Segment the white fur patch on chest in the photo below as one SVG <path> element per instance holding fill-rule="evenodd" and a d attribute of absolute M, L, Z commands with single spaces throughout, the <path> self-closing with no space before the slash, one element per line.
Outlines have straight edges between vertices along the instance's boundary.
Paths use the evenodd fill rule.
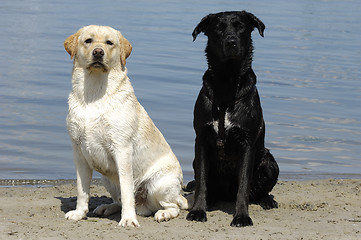
<path fill-rule="evenodd" d="M 232 127 L 233 125 L 230 119 L 230 116 L 228 112 L 226 112 L 225 117 L 225 129 L 228 129 Z"/>
<path fill-rule="evenodd" d="M 225 127 L 224 125 L 225 130 L 226 130 L 230 129 L 233 125 L 231 121 L 230 120 L 230 116 L 228 112 L 226 112 L 224 122 Z M 216 133 L 218 133 L 219 127 L 219 122 L 218 120 L 214 120 L 209 124 L 212 125 L 214 130 L 215 130 Z"/>

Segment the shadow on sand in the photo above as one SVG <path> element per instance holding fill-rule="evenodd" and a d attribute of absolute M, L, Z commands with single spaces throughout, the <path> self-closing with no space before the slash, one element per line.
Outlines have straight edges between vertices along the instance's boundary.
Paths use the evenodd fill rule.
<path fill-rule="evenodd" d="M 103 196 L 99 197 L 91 197 L 89 201 L 89 211 L 87 215 L 87 217 L 97 217 L 101 218 L 93 213 L 93 210 L 97 207 L 102 204 L 109 204 L 113 202 L 112 199 L 106 196 Z M 54 197 L 57 199 L 61 201 L 61 211 L 65 213 L 64 214 L 68 212 L 68 211 L 75 210 L 76 208 L 77 197 L 71 197 L 67 198 L 59 197 Z M 106 218 L 119 222 L 121 218 L 121 216 L 120 212 L 106 217 Z"/>

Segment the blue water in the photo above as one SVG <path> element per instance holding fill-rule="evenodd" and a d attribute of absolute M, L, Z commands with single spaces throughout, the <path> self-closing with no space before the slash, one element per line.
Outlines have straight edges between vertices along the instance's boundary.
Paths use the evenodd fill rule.
<path fill-rule="evenodd" d="M 227 10 L 247 10 L 259 17 L 266 25 L 265 38 L 261 38 L 255 30 L 253 35 L 255 50 L 253 68 L 258 77 L 258 83 L 266 124 L 266 144 L 271 150 L 280 165 L 281 179 L 339 177 L 360 177 L 361 173 L 361 31 L 361 5 L 358 0 L 340 1 L 303 0 L 299 1 L 241 1 L 237 0 L 217 1 L 146 1 L 78 1 L 14 0 L 0 2 L 0 56 L 2 60 L 0 66 L 0 179 L 75 179 L 71 145 L 66 129 L 67 97 L 71 87 L 71 74 L 72 62 L 63 47 L 64 39 L 82 26 L 91 24 L 108 25 L 120 30 L 133 46 L 133 51 L 127 62 L 128 72 L 137 97 L 166 138 L 181 163 L 186 181 L 192 179 L 193 148 L 195 135 L 192 127 L 194 103 L 201 85 L 202 76 L 207 67 L 204 52 L 207 37 L 200 35 L 194 43 L 190 34 L 203 16 L 209 13 Z"/>

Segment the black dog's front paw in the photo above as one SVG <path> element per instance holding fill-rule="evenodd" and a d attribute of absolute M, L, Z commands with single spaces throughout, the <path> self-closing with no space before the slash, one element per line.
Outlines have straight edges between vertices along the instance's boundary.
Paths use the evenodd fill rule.
<path fill-rule="evenodd" d="M 232 221 L 231 224 L 232 227 L 239 227 L 252 226 L 253 224 L 252 220 L 249 216 L 245 215 L 237 215 L 239 216 L 235 216 Z"/>
<path fill-rule="evenodd" d="M 203 210 L 191 210 L 188 214 L 186 218 L 187 220 L 192 221 L 196 221 L 203 222 L 207 221 L 206 212 Z"/>

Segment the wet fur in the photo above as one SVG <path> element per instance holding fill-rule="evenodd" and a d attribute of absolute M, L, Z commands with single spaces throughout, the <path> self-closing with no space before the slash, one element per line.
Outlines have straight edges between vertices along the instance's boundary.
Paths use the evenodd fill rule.
<path fill-rule="evenodd" d="M 196 134 L 194 167 L 195 175 L 195 198 L 194 204 L 187 216 L 187 220 L 202 221 L 207 221 L 206 210 L 219 200 L 236 201 L 235 211 L 231 225 L 237 227 L 248 226 L 253 224 L 248 212 L 248 206 L 250 202 L 259 204 L 265 209 L 277 208 L 277 203 L 269 193 L 277 182 L 279 171 L 278 165 L 269 151 L 264 145 L 265 127 L 260 100 L 256 86 L 256 77 L 251 65 L 252 61 L 253 49 L 251 34 L 254 28 L 258 29 L 259 34 L 263 36 L 265 26 L 259 19 L 252 14 L 245 11 L 239 12 L 234 11 L 210 14 L 203 18 L 194 30 L 193 35 L 194 40 L 201 31 L 208 37 L 208 42 L 205 50 L 208 62 L 208 68 L 203 77 L 203 86 L 198 96 L 194 110 L 194 127 Z"/>
<path fill-rule="evenodd" d="M 180 210 L 188 207 L 187 202 L 181 194 L 182 174 L 179 162 L 162 135 L 138 101 L 127 75 L 126 58 L 130 55 L 132 47 L 128 40 L 124 38 L 120 32 L 107 26 L 96 26 L 92 25 L 82 28 L 65 40 L 64 45 L 66 50 L 74 60 L 72 75 L 72 89 L 69 95 L 69 112 L 67 118 L 67 128 L 72 141 L 77 177 L 77 186 L 78 194 L 76 210 L 66 213 L 65 218 L 75 220 L 79 220 L 86 217 L 90 192 L 90 185 L 93 169 L 103 174 L 103 183 L 111 195 L 114 203 L 100 206 L 93 211 L 98 215 L 105 216 L 121 211 L 121 218 L 119 225 L 125 227 L 139 227 L 136 215 L 148 216 L 153 214 L 156 221 L 166 221 L 179 215 Z"/>

